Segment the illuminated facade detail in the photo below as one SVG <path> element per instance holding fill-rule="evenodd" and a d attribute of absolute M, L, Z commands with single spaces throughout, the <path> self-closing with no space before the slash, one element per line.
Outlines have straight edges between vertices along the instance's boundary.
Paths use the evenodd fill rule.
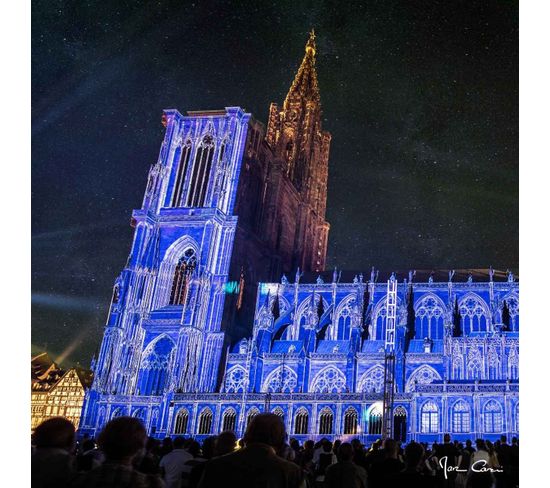
<path fill-rule="evenodd" d="M 49 418 L 61 416 L 72 422 L 78 429 L 86 390 L 90 386 L 92 379 L 91 372 L 78 368 L 72 368 L 66 371 L 59 368 L 49 357 L 46 352 L 31 358 L 31 429 L 35 429 L 38 425 Z"/>
<path fill-rule="evenodd" d="M 519 355 L 519 285 L 512 275 L 473 281 L 460 272 L 446 276 L 394 275 L 388 316 L 388 276 L 344 276 L 324 271 L 329 226 L 325 219 L 330 134 L 323 130 L 315 61 L 316 48 L 312 34 L 301 65 L 282 106 L 271 105 L 267 129 L 239 107 L 182 114 L 175 110 L 164 111 L 165 134 L 157 162 L 151 166 L 142 207 L 131 214 L 135 231 L 128 263 L 115 281 L 109 315 L 95 368 L 95 378 L 84 405 L 81 431 L 95 435 L 113 415 L 140 415 L 152 436 L 185 435 L 202 437 L 225 430 L 235 430 L 240 437 L 252 417 L 262 411 L 274 412 L 283 417 L 290 435 L 300 437 L 359 435 L 369 442 L 382 433 L 385 335 L 391 335 L 396 357 L 393 429 L 399 439 L 432 442 L 451 430 L 466 438 L 465 425 L 489 438 L 505 433 L 517 434 Z M 489 399 L 500 406 L 500 421 L 492 403 L 484 410 Z"/>

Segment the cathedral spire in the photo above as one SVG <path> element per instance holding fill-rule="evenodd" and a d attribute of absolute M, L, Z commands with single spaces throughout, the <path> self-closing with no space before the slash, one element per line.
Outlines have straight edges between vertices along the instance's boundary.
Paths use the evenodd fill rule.
<path fill-rule="evenodd" d="M 314 30 L 312 29 L 305 47 L 305 54 L 299 69 L 285 99 L 285 109 L 289 103 L 300 100 L 311 100 L 316 102 L 320 102 L 320 97 L 315 66 L 316 47 Z"/>

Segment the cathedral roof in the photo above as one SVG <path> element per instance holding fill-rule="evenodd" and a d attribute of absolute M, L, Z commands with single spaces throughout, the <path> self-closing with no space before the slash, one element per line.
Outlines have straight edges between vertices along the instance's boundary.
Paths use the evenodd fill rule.
<path fill-rule="evenodd" d="M 306 45 L 304 58 L 291 86 L 284 102 L 285 106 L 291 101 L 296 99 L 311 100 L 316 102 L 320 102 L 320 96 L 315 65 L 315 56 L 316 52 L 315 37 L 314 31 L 312 30 Z"/>

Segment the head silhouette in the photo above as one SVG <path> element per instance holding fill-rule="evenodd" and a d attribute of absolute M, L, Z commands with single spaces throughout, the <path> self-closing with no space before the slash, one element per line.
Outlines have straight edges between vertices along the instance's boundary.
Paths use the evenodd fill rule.
<path fill-rule="evenodd" d="M 286 435 L 284 425 L 280 417 L 274 414 L 266 413 L 255 415 L 248 426 L 244 437 L 244 441 L 246 446 L 257 443 L 261 443 L 266 444 L 278 451 L 284 444 Z"/>
<path fill-rule="evenodd" d="M 131 417 L 118 417 L 108 422 L 99 436 L 98 443 L 100 448 L 104 453 L 107 461 L 122 463 L 130 463 L 133 458 L 146 444 L 147 436 L 145 428 L 139 419 Z"/>
<path fill-rule="evenodd" d="M 35 430 L 33 436 L 33 443 L 38 448 L 54 448 L 63 449 L 69 451 L 73 450 L 75 439 L 75 428 L 73 424 L 65 418 L 59 417 L 54 417 L 42 422 Z"/>

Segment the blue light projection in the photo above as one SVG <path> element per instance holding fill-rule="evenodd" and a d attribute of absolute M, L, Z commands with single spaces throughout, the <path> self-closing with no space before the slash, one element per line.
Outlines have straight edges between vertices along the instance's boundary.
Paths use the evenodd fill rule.
<path fill-rule="evenodd" d="M 284 276 L 280 283 L 259 283 L 252 335 L 229 347 L 222 327 L 226 294 L 239 293 L 239 283 L 227 281 L 238 219 L 234 207 L 250 115 L 235 106 L 221 111 L 197 113 L 184 116 L 174 109 L 163 112 L 166 132 L 157 162 L 150 169 L 142 207 L 131 214 L 135 232 L 128 262 L 115 282 L 112 301 L 99 356 L 94 363 L 95 379 L 85 399 L 80 430 L 94 435 L 115 415 L 132 415 L 141 418 L 152 436 L 191 435 L 200 438 L 229 428 L 241 436 L 251 418 L 259 412 L 272 411 L 283 418 L 290 435 L 300 439 L 326 437 L 375 439 L 381 435 L 385 339 L 388 320 L 388 285 L 374 274 L 366 282 L 360 274 L 350 283 L 341 283 L 337 272 L 331 282 L 301 283 L 299 271 L 293 284 Z M 450 431 L 456 438 L 489 437 L 518 433 L 519 325 L 519 285 L 510 273 L 507 281 L 455 282 L 450 272 L 448 281 L 413 282 L 411 277 L 396 284 L 395 350 L 396 360 L 392 431 L 396 439 L 434 442 Z"/>

